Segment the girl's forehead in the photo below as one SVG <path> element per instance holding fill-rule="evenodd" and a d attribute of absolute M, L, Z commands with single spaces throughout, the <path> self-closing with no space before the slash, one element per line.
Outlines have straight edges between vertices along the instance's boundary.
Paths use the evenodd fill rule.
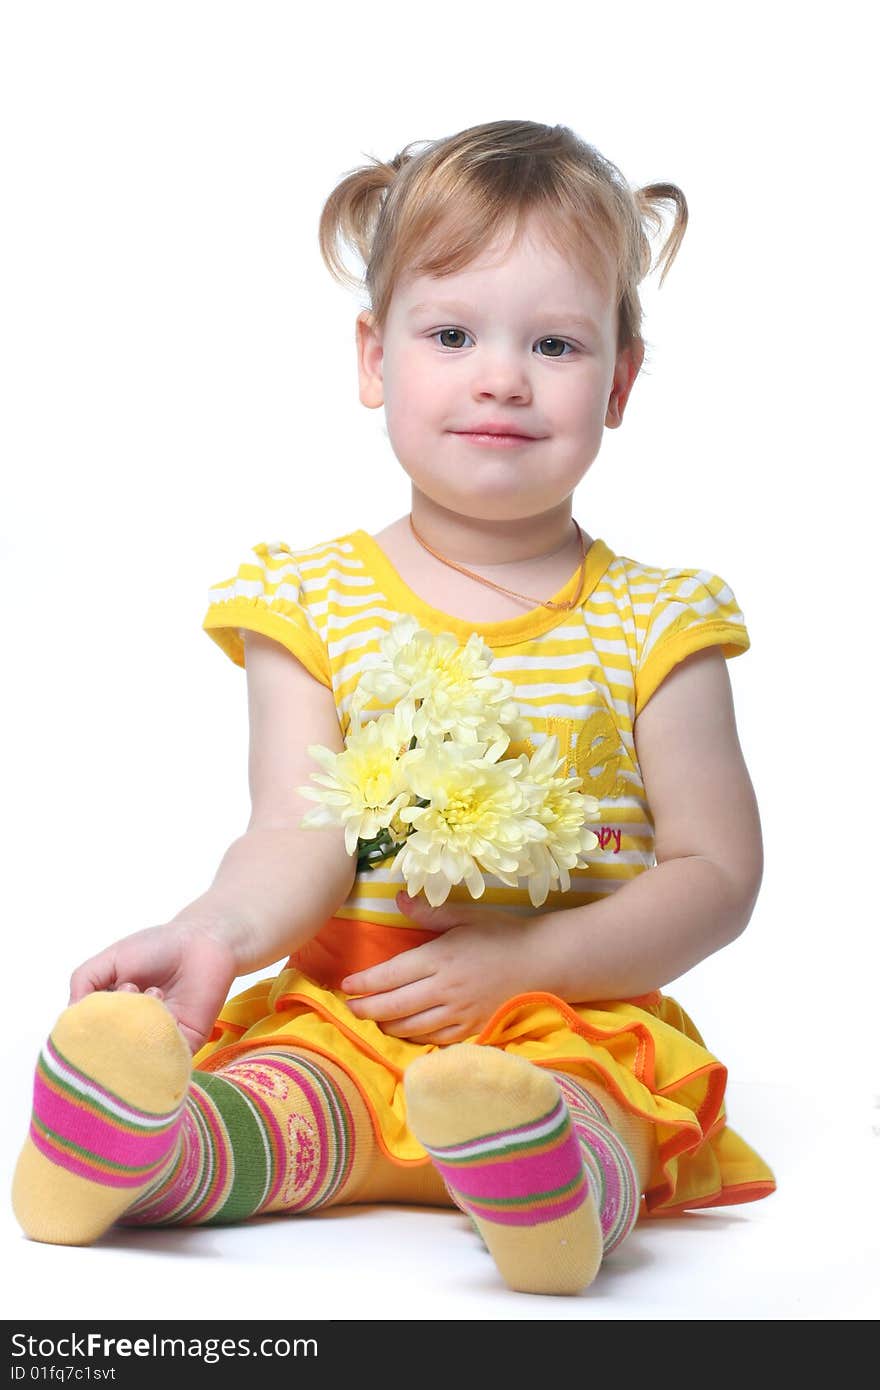
<path fill-rule="evenodd" d="M 540 218 L 533 214 L 517 230 L 513 227 L 503 229 L 471 255 L 467 262 L 447 272 L 428 273 L 413 265 L 403 267 L 396 277 L 392 296 L 409 305 L 422 298 L 474 293 L 511 280 L 517 288 L 531 288 L 539 296 L 543 291 L 587 295 L 597 307 L 609 300 L 615 280 L 612 260 L 605 248 L 584 238 L 551 236 Z M 437 264 L 437 252 L 434 248 L 433 259 Z"/>
<path fill-rule="evenodd" d="M 612 307 L 610 285 L 614 283 L 607 266 L 596 267 L 587 259 L 563 255 L 549 244 L 523 244 L 500 249 L 496 246 L 474 257 L 468 264 L 449 273 L 428 274 L 410 270 L 401 274 L 395 283 L 392 299 L 399 312 L 414 312 L 419 304 L 435 304 L 456 301 L 478 308 L 482 300 L 493 304 L 500 294 L 505 304 L 552 308 L 559 311 L 587 303 L 597 314 Z"/>

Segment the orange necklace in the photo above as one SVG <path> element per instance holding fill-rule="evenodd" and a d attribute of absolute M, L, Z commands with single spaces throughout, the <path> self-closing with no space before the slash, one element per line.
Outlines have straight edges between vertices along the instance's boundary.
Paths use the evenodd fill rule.
<path fill-rule="evenodd" d="M 443 563 L 476 580 L 497 590 L 527 601 L 534 605 L 556 610 L 572 610 L 577 606 L 582 591 L 587 557 L 587 548 L 585 535 L 576 520 L 571 518 L 581 540 L 582 550 L 582 557 L 578 584 L 572 599 L 567 602 L 559 602 L 539 600 L 515 592 L 467 569 L 460 565 L 445 558 L 426 543 L 416 530 L 410 513 L 409 519 L 411 529 L 417 540 L 426 550 Z"/>

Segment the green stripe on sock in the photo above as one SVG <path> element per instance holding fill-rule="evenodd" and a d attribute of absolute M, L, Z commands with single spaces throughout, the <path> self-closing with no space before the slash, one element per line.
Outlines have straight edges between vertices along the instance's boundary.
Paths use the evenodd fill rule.
<path fill-rule="evenodd" d="M 231 1189 L 224 1204 L 202 1224 L 224 1224 L 245 1219 L 257 1210 L 266 1191 L 269 1174 L 269 1158 L 267 1148 L 267 1137 L 254 1105 L 250 1103 L 240 1089 L 217 1073 L 199 1072 L 197 1084 L 207 1093 L 219 1112 L 229 1135 L 235 1165 Z"/>

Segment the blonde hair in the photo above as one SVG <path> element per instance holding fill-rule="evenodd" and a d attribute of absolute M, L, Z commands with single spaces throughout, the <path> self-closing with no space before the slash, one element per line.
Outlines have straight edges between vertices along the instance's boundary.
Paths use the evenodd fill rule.
<path fill-rule="evenodd" d="M 329 196 L 320 214 L 319 233 L 320 252 L 332 275 L 346 287 L 365 287 L 377 326 L 384 327 L 395 284 L 402 274 L 443 276 L 464 268 L 498 235 L 499 229 L 512 223 L 516 240 L 529 214 L 540 214 L 547 237 L 562 256 L 586 265 L 605 282 L 605 255 L 616 272 L 618 351 L 641 339 L 642 309 L 636 288 L 651 270 L 652 254 L 644 224 L 662 229 L 661 204 L 674 204 L 674 222 L 658 259 L 661 287 L 687 227 L 688 211 L 683 191 L 672 183 L 656 183 L 632 190 L 616 166 L 564 125 L 550 126 L 527 121 L 496 121 L 474 126 L 439 141 L 413 141 L 388 162 L 369 156 L 371 164 L 348 171 Z M 353 276 L 340 257 L 339 240 L 355 249 L 367 270 L 363 281 Z"/>

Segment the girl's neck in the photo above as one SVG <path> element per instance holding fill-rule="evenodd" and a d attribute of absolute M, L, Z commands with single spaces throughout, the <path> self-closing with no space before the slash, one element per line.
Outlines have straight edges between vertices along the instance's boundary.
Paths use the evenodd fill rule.
<path fill-rule="evenodd" d="M 469 517 L 446 510 L 414 491 L 411 506 L 412 525 L 426 543 L 446 559 L 481 572 L 515 568 L 519 574 L 527 573 L 530 565 L 537 568 L 568 550 L 580 557 L 581 549 L 578 534 L 573 523 L 570 497 L 563 505 L 533 517 L 498 521 L 490 519 Z M 415 545 L 408 514 L 392 525 L 394 530 L 407 528 Z M 491 574 L 501 582 L 505 582 L 503 575 Z"/>
<path fill-rule="evenodd" d="M 442 563 L 424 549 L 413 534 L 408 513 L 373 536 L 404 583 L 430 607 L 467 621 L 494 622 L 517 618 L 559 591 L 581 565 L 582 543 L 573 523 L 569 519 L 570 541 L 553 553 L 517 562 L 489 564 L 473 563 L 467 567 L 518 593 L 532 596 L 539 602 L 534 604 L 496 591 Z M 594 541 L 585 533 L 583 542 L 589 550 Z M 453 558 L 436 546 L 437 550 L 447 558 Z"/>

